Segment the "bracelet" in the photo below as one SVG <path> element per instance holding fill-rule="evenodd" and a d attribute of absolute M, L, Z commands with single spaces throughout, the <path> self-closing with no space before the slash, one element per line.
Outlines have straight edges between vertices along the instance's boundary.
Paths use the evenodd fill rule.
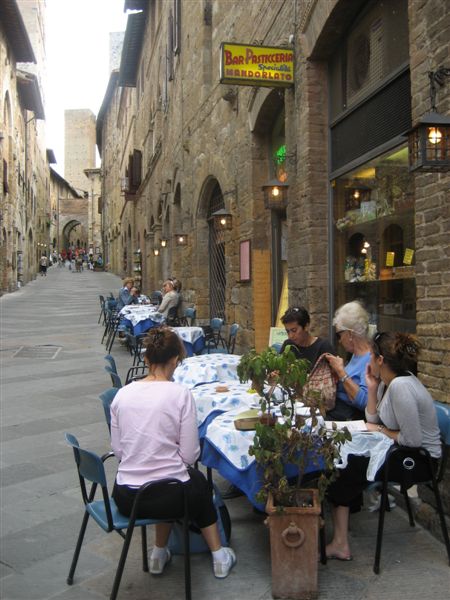
<path fill-rule="evenodd" d="M 344 383 L 350 376 L 351 375 L 346 374 L 338 380 L 342 383 Z"/>

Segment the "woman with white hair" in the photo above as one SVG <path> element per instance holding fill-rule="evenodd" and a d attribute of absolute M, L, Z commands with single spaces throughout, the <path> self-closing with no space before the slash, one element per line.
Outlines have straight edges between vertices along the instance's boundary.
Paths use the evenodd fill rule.
<path fill-rule="evenodd" d="M 333 321 L 336 331 L 336 337 L 346 351 L 352 354 L 350 361 L 346 365 L 341 357 L 330 354 L 325 355 L 338 380 L 335 408 L 327 413 L 327 420 L 351 420 L 364 418 L 364 413 L 367 401 L 366 367 L 370 360 L 370 352 L 371 348 L 368 336 L 369 326 L 369 315 L 360 302 L 354 301 L 345 304 L 336 310 Z"/>

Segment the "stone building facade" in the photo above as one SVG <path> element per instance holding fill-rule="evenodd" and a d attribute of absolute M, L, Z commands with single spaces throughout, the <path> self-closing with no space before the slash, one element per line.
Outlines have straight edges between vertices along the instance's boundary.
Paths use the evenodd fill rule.
<path fill-rule="evenodd" d="M 95 114 L 89 109 L 68 109 L 64 111 L 65 123 L 65 129 L 64 144 L 65 148 L 64 159 L 64 178 L 74 186 L 80 190 L 86 190 L 86 177 L 84 171 L 86 169 L 94 169 L 96 166 L 95 147 L 96 149 L 95 130 Z"/>
<path fill-rule="evenodd" d="M 227 323 L 241 323 L 240 347 L 264 347 L 287 293 L 289 304 L 306 304 L 311 314 L 314 333 L 332 336 L 332 313 L 341 303 L 358 298 L 366 304 L 376 328 L 416 331 L 425 346 L 418 372 L 437 400 L 449 401 L 448 291 L 449 265 L 448 173 L 409 173 L 405 132 L 429 110 L 428 72 L 448 63 L 449 20 L 441 4 L 396 0 L 389 3 L 363 0 L 226 2 L 207 0 L 193 4 L 154 1 L 125 3 L 127 8 L 143 10 L 129 15 L 119 72 L 113 73 L 97 124 L 97 139 L 102 155 L 102 190 L 105 254 L 114 272 L 132 275 L 137 261 L 145 291 L 156 290 L 169 274 L 182 278 L 185 300 L 195 303 L 200 320 L 221 314 Z M 220 43 L 230 41 L 283 47 L 295 53 L 295 85 L 281 89 L 220 84 Z M 287 186 L 287 208 L 265 208 L 263 185 L 281 175 Z M 211 216 L 219 208 L 232 215 L 232 229 L 216 231 Z M 437 92 L 437 109 L 448 115 L 450 81 Z M 250 239 L 251 276 L 243 277 L 247 248 Z M 184 234 L 188 245 L 177 245 L 178 234 Z"/>
<path fill-rule="evenodd" d="M 19 4 L 14 0 L 5 0 L 0 7 L 0 112 L 1 116 L 0 155 L 2 166 L 0 175 L 1 185 L 0 293 L 12 291 L 34 278 L 38 269 L 38 260 L 43 252 L 50 252 L 49 171 L 43 125 L 45 117 L 41 85 L 44 27 L 44 12 L 42 4 L 33 2 Z"/>

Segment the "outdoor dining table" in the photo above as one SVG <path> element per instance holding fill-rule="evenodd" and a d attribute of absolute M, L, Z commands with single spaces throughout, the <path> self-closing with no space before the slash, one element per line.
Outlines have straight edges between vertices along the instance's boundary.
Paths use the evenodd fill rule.
<path fill-rule="evenodd" d="M 232 354 L 222 353 L 215 353 L 203 355 L 188 357 L 182 363 L 175 371 L 173 376 L 173 380 L 186 385 L 191 389 L 197 386 L 207 383 L 216 382 L 239 381 L 237 374 L 237 367 L 242 356 Z"/>
<path fill-rule="evenodd" d="M 158 312 L 156 307 L 152 305 L 127 305 L 121 309 L 119 314 L 123 321 L 123 325 L 132 331 L 134 335 L 139 335 L 154 327 L 158 326 L 165 322 L 165 317 Z"/>
<path fill-rule="evenodd" d="M 197 422 L 199 430 L 199 437 L 202 439 L 205 435 L 209 424 L 219 415 L 230 410 L 239 409 L 243 411 L 259 406 L 256 393 L 250 389 L 250 383 L 242 383 L 231 381 L 226 384 L 210 383 L 198 386 L 191 390 L 195 400 L 197 411 Z"/>
<path fill-rule="evenodd" d="M 188 357 L 191 357 L 202 352 L 205 345 L 205 336 L 204 331 L 201 327 L 191 326 L 172 327 L 172 329 L 182 340 Z"/>
<path fill-rule="evenodd" d="M 202 464 L 216 470 L 231 483 L 242 490 L 252 504 L 259 510 L 264 510 L 264 505 L 257 502 L 256 495 L 262 485 L 262 471 L 253 457 L 248 454 L 249 447 L 253 442 L 255 431 L 242 431 L 235 429 L 234 420 L 243 409 L 238 407 L 215 417 L 209 424 L 203 439 L 203 445 L 201 459 Z M 383 434 L 376 432 L 353 432 L 351 441 L 344 444 L 341 448 L 341 458 L 336 464 L 337 468 L 344 468 L 349 454 L 369 456 L 368 478 L 371 482 L 376 471 L 382 463 L 386 453 L 393 441 Z M 304 475 L 319 471 L 323 468 L 323 464 L 314 454 L 310 453 Z M 294 465 L 286 465 L 285 472 L 288 477 L 294 477 L 299 473 Z"/>

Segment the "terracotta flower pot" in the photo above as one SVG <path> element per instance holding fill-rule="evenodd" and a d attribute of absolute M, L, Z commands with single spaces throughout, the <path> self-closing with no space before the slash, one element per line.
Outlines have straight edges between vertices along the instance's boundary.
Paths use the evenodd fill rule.
<path fill-rule="evenodd" d="M 272 597 L 277 598 L 288 598 L 294 600 L 309 600 L 318 597 L 318 544 L 319 522 L 321 509 L 317 490 L 313 489 L 300 490 L 306 499 L 305 506 L 293 507 L 284 507 L 281 513 L 275 505 L 270 494 L 266 506 L 267 517 L 266 524 L 269 528 L 270 534 L 272 577 Z"/>

